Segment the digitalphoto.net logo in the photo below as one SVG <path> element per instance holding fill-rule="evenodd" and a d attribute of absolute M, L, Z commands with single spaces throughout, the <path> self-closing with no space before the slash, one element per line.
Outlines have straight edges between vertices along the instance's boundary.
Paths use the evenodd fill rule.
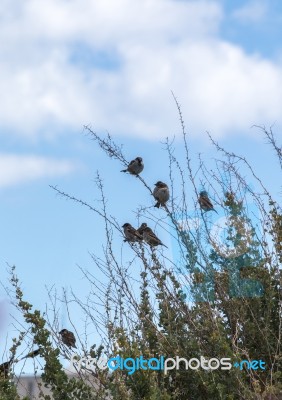
<path fill-rule="evenodd" d="M 127 371 L 128 375 L 132 375 L 139 370 L 147 370 L 162 371 L 165 375 L 172 370 L 182 370 L 193 371 L 201 369 L 206 371 L 223 370 L 229 370 L 232 368 L 251 370 L 265 370 L 265 363 L 261 360 L 243 360 L 231 362 L 231 358 L 208 358 L 201 355 L 199 359 L 194 357 L 189 359 L 177 356 L 173 358 L 161 356 L 158 358 L 152 358 L 146 359 L 142 356 L 135 358 L 123 358 L 119 356 L 108 359 L 103 357 L 98 359 L 92 358 L 90 356 L 81 358 L 77 355 L 72 355 L 71 360 L 71 364 L 75 369 L 79 371 L 82 369 L 95 372 L 97 369 L 104 370 L 109 369 L 110 371 L 123 370 Z"/>

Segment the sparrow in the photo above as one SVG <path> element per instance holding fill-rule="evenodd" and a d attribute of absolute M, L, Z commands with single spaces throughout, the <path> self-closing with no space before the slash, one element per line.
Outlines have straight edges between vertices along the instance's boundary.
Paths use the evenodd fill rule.
<path fill-rule="evenodd" d="M 141 228 L 143 224 L 142 232 L 143 230 L 143 239 L 152 247 L 154 247 L 160 245 L 165 246 L 167 249 L 168 247 L 161 242 L 161 241 L 155 234 L 150 227 L 147 226 L 147 224 L 143 223 L 140 228 Z M 146 228 L 145 226 L 146 224 Z"/>
<path fill-rule="evenodd" d="M 128 223 L 126 223 L 122 226 L 124 230 L 124 234 L 125 238 L 124 241 L 135 242 L 141 242 L 142 240 L 143 239 L 141 234 L 134 228 Z"/>
<path fill-rule="evenodd" d="M 141 173 L 143 171 L 144 167 L 143 161 L 141 157 L 136 157 L 135 159 L 130 162 L 126 170 L 121 170 L 121 172 L 128 172 L 133 175 L 137 175 Z"/>
<path fill-rule="evenodd" d="M 13 356 L 10 360 L 5 362 L 0 365 L 0 377 L 3 376 L 5 378 L 7 378 L 13 361 L 14 357 Z"/>
<path fill-rule="evenodd" d="M 72 347 L 77 348 L 75 344 L 76 340 L 74 334 L 66 329 L 63 329 L 59 332 L 60 336 L 61 334 L 62 342 L 70 348 Z"/>
<path fill-rule="evenodd" d="M 168 186 L 164 183 L 160 181 L 158 181 L 155 185 L 155 187 L 153 191 L 153 195 L 157 202 L 155 205 L 155 207 L 159 208 L 161 206 L 165 205 L 165 204 L 168 200 L 170 195 Z"/>
<path fill-rule="evenodd" d="M 207 192 L 205 191 L 201 191 L 199 195 L 198 201 L 201 209 L 207 212 L 208 211 L 212 210 L 216 212 L 217 214 L 217 211 L 215 210 L 213 205 L 208 196 Z"/>
<path fill-rule="evenodd" d="M 37 349 L 30 352 L 19 360 L 20 361 L 27 358 L 33 358 L 39 355 L 40 353 L 40 348 Z"/>
<path fill-rule="evenodd" d="M 143 233 L 144 229 L 148 226 L 147 225 L 146 223 L 142 223 L 141 225 L 137 230 L 137 231 L 143 238 Z"/>

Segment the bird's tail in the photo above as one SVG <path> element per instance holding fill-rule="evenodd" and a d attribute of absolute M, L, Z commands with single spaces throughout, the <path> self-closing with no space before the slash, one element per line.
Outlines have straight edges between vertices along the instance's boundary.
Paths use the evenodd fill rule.
<path fill-rule="evenodd" d="M 30 352 L 18 360 L 19 361 L 20 361 L 27 358 L 33 358 L 37 356 L 38 354 L 39 356 L 39 351 L 40 349 L 39 348 L 35 350 Z"/>
<path fill-rule="evenodd" d="M 160 206 L 160 202 L 158 202 L 153 206 L 159 208 Z"/>
<path fill-rule="evenodd" d="M 127 169 L 123 170 L 119 171 L 121 172 L 127 172 Z"/>

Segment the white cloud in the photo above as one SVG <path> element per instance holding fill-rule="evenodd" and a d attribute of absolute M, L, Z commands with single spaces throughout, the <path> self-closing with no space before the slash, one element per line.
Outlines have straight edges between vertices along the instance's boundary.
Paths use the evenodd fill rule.
<path fill-rule="evenodd" d="M 25 156 L 6 154 L 0 154 L 0 188 L 17 185 L 31 181 L 47 177 L 59 176 L 68 174 L 74 170 L 75 166 L 71 162 L 67 161 L 57 160 L 36 156 Z"/>
<path fill-rule="evenodd" d="M 280 64 L 244 53 L 238 46 L 220 40 L 218 30 L 224 16 L 219 4 L 211 1 L 142 0 L 49 0 L 29 0 L 18 6 L 18 1 L 10 0 L 0 4 L 1 25 L 0 30 L 1 49 L 0 54 L 0 83 L 2 98 L 0 110 L 0 126 L 27 137 L 35 137 L 51 129 L 55 131 L 59 128 L 80 130 L 83 124 L 92 124 L 95 129 L 107 129 L 113 134 L 117 132 L 151 139 L 164 137 L 178 130 L 178 119 L 170 91 L 174 91 L 180 101 L 187 124 L 196 135 L 210 129 L 216 136 L 226 134 L 235 129 L 245 129 L 255 123 L 270 124 L 281 121 L 282 95 L 280 89 L 282 81 L 282 69 Z M 103 68 L 97 64 L 97 57 L 113 62 L 114 67 Z"/>

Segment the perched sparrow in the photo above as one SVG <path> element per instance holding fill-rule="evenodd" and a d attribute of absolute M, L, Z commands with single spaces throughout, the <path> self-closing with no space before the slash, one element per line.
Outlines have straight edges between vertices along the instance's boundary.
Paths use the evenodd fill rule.
<path fill-rule="evenodd" d="M 137 231 L 143 238 L 143 233 L 144 229 L 148 226 L 147 225 L 146 223 L 142 223 L 141 225 L 137 230 Z"/>
<path fill-rule="evenodd" d="M 201 191 L 199 195 L 198 201 L 200 205 L 201 209 L 205 210 L 203 211 L 208 211 L 212 210 L 216 212 L 217 214 L 217 212 L 214 208 L 212 202 L 210 200 L 206 191 Z"/>
<path fill-rule="evenodd" d="M 3 376 L 5 378 L 7 378 L 9 373 L 9 371 L 11 367 L 14 357 L 13 356 L 10 360 L 5 362 L 0 365 L 0 377 Z"/>
<path fill-rule="evenodd" d="M 75 344 L 76 340 L 74 334 L 66 329 L 63 329 L 59 332 L 60 336 L 61 334 L 62 342 L 70 348 L 72 347 L 77 348 Z"/>
<path fill-rule="evenodd" d="M 161 242 L 161 241 L 155 234 L 150 227 L 147 226 L 145 227 L 146 223 L 142 224 L 140 228 L 141 228 L 143 224 L 143 239 L 152 247 L 154 247 L 160 245 L 165 246 L 166 248 L 168 247 Z"/>
<path fill-rule="evenodd" d="M 30 352 L 26 355 L 20 359 L 20 360 L 28 358 L 33 358 L 39 355 L 40 353 L 40 348 L 37 349 Z"/>
<path fill-rule="evenodd" d="M 155 207 L 159 208 L 161 206 L 165 205 L 169 198 L 169 191 L 168 186 L 164 183 L 160 181 L 158 181 L 155 185 L 155 187 L 153 191 L 153 195 L 157 202 L 155 205 Z"/>
<path fill-rule="evenodd" d="M 144 167 L 143 161 L 141 157 L 138 157 L 136 158 L 130 162 L 127 168 L 127 169 L 120 171 L 123 172 L 129 172 L 130 174 L 137 175 L 141 173 L 143 171 Z"/>
<path fill-rule="evenodd" d="M 141 242 L 142 240 L 143 239 L 141 234 L 134 228 L 128 223 L 126 223 L 122 226 L 124 230 L 124 235 L 126 239 L 123 241 L 136 242 Z"/>

